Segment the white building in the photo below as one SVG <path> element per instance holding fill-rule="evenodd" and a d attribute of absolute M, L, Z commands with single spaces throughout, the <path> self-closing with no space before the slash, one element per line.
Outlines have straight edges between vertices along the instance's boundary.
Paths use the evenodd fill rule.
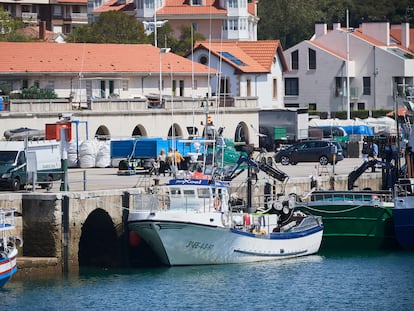
<path fill-rule="evenodd" d="M 257 1 L 241 0 L 191 0 L 187 1 L 179 0 L 135 0 L 136 6 L 136 16 L 138 20 L 145 22 L 148 31 L 154 31 L 154 24 L 158 24 L 161 21 L 168 21 L 174 31 L 175 38 L 180 35 L 180 27 L 184 25 L 188 26 L 192 26 L 195 31 L 204 35 L 206 39 L 210 38 L 213 40 L 245 40 L 252 41 L 257 40 L 257 24 L 259 20 L 257 16 Z"/>
<path fill-rule="evenodd" d="M 41 89 L 53 89 L 59 98 L 71 98 L 76 102 L 85 102 L 90 98 L 99 98 L 103 99 L 112 97 L 121 98 L 159 97 L 161 90 L 162 96 L 197 97 L 205 96 L 209 91 L 209 75 L 216 71 L 201 64 L 193 63 L 189 60 L 173 53 L 169 53 L 167 49 L 160 49 L 148 44 L 79 44 L 73 43 L 61 44 L 38 42 L 19 43 L 13 42 L 0 42 L 0 85 L 6 84 L 11 92 L 29 88 L 34 85 Z"/>
<path fill-rule="evenodd" d="M 217 70 L 220 74 L 212 77 L 211 84 L 212 92 L 220 96 L 253 97 L 257 97 L 259 109 L 268 109 L 283 108 L 283 72 L 287 70 L 287 65 L 280 42 L 279 40 L 260 40 L 258 41 L 242 41 L 234 42 L 228 41 L 196 42 L 193 54 L 186 55 L 188 59 L 192 59 L 196 62 L 206 65 Z"/>
<path fill-rule="evenodd" d="M 304 41 L 286 50 L 285 54 L 289 67 L 289 72 L 285 74 L 285 107 L 307 107 L 312 110 L 331 113 L 339 111 L 393 109 L 396 85 L 412 85 L 414 77 L 414 29 L 409 30 L 409 23 L 404 23 L 390 27 L 389 22 L 371 22 L 362 24 L 356 29 L 350 29 L 342 28 L 340 24 L 334 24 L 332 30 L 328 30 L 326 24 L 320 23 L 315 25 L 315 33 L 312 39 Z M 347 85 L 348 77 L 350 87 L 348 92 Z"/>

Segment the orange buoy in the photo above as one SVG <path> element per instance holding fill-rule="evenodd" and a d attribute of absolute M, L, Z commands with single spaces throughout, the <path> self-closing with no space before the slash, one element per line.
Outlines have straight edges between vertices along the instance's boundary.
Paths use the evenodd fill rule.
<path fill-rule="evenodd" d="M 129 245 L 132 247 L 136 247 L 140 244 L 141 240 L 141 236 L 134 231 L 130 231 L 129 234 Z"/>

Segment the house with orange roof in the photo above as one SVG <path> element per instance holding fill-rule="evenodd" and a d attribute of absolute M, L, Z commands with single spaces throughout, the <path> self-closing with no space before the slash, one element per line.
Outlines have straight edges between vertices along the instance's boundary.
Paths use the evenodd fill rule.
<path fill-rule="evenodd" d="M 315 35 L 309 40 L 303 41 L 285 51 L 289 71 L 284 75 L 285 91 L 284 103 L 286 107 L 308 108 L 315 111 L 326 112 L 330 115 L 334 115 L 337 111 L 346 111 L 349 117 L 351 110 L 365 110 L 394 109 L 395 102 L 394 98 L 407 87 L 414 84 L 414 29 L 410 29 L 408 23 L 404 22 L 398 25 L 390 26 L 389 22 L 364 22 L 357 28 L 345 28 L 336 22 L 329 31 L 326 23 L 316 23 L 315 28 Z"/>
<path fill-rule="evenodd" d="M 210 92 L 209 85 L 209 78 L 211 74 L 215 75 L 216 71 L 202 64 L 194 63 L 187 59 L 163 49 L 159 49 L 149 44 L 89 44 L 69 43 L 61 44 L 42 42 L 0 42 L 0 84 L 8 84 L 10 91 L 18 91 L 35 85 L 42 89 L 53 89 L 57 94 L 59 98 L 73 98 L 73 101 L 83 103 L 92 98 L 130 98 L 159 97 L 160 89 L 163 96 L 198 97 L 203 97 Z"/>
<path fill-rule="evenodd" d="M 160 25 L 164 21 L 168 21 L 174 31 L 176 37 L 180 36 L 180 27 L 184 25 L 193 27 L 196 32 L 203 34 L 205 38 L 210 38 L 214 40 L 253 41 L 257 40 L 257 26 L 259 19 L 257 15 L 257 0 L 136 0 L 136 17 L 146 25 L 148 31 L 154 31 L 154 25 Z"/>
<path fill-rule="evenodd" d="M 37 26 L 42 21 L 46 22 L 46 29 L 55 33 L 69 34 L 74 27 L 88 24 L 88 17 L 87 10 L 88 0 L 55 0 L 51 1 L 47 0 L 20 0 L 18 1 L 1 1 L 4 10 L 10 12 L 11 15 L 22 20 L 26 26 Z"/>
<path fill-rule="evenodd" d="M 260 109 L 284 108 L 283 99 L 283 73 L 288 69 L 281 44 L 279 40 L 260 40 L 258 41 L 210 41 L 196 42 L 194 49 L 186 58 L 196 61 L 195 62 L 206 65 L 217 70 L 220 73 L 212 78 L 212 92 L 222 97 L 240 96 L 241 97 L 258 97 L 258 105 Z"/>

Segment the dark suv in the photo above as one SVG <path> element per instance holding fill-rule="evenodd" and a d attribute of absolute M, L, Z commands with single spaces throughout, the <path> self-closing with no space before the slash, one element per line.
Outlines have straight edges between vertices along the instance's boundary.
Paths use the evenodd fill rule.
<path fill-rule="evenodd" d="M 298 143 L 291 146 L 286 149 L 281 150 L 275 153 L 275 161 L 284 165 L 290 164 L 294 165 L 300 162 L 318 162 L 322 165 L 326 165 L 329 163 L 333 164 L 335 151 L 336 153 L 335 163 L 339 161 L 343 160 L 343 151 L 341 146 L 338 142 L 334 141 L 322 140 L 310 140 Z"/>

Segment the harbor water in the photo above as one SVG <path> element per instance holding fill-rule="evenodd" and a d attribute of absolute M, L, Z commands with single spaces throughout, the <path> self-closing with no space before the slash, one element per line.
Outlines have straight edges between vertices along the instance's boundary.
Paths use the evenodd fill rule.
<path fill-rule="evenodd" d="M 1 310 L 207 310 L 414 310 L 414 252 L 395 251 L 389 252 L 328 253 L 287 260 L 260 263 L 208 266 L 158 267 L 130 269 L 83 269 L 79 274 L 66 276 L 48 276 L 33 278 L 12 278 L 0 292 Z"/>

